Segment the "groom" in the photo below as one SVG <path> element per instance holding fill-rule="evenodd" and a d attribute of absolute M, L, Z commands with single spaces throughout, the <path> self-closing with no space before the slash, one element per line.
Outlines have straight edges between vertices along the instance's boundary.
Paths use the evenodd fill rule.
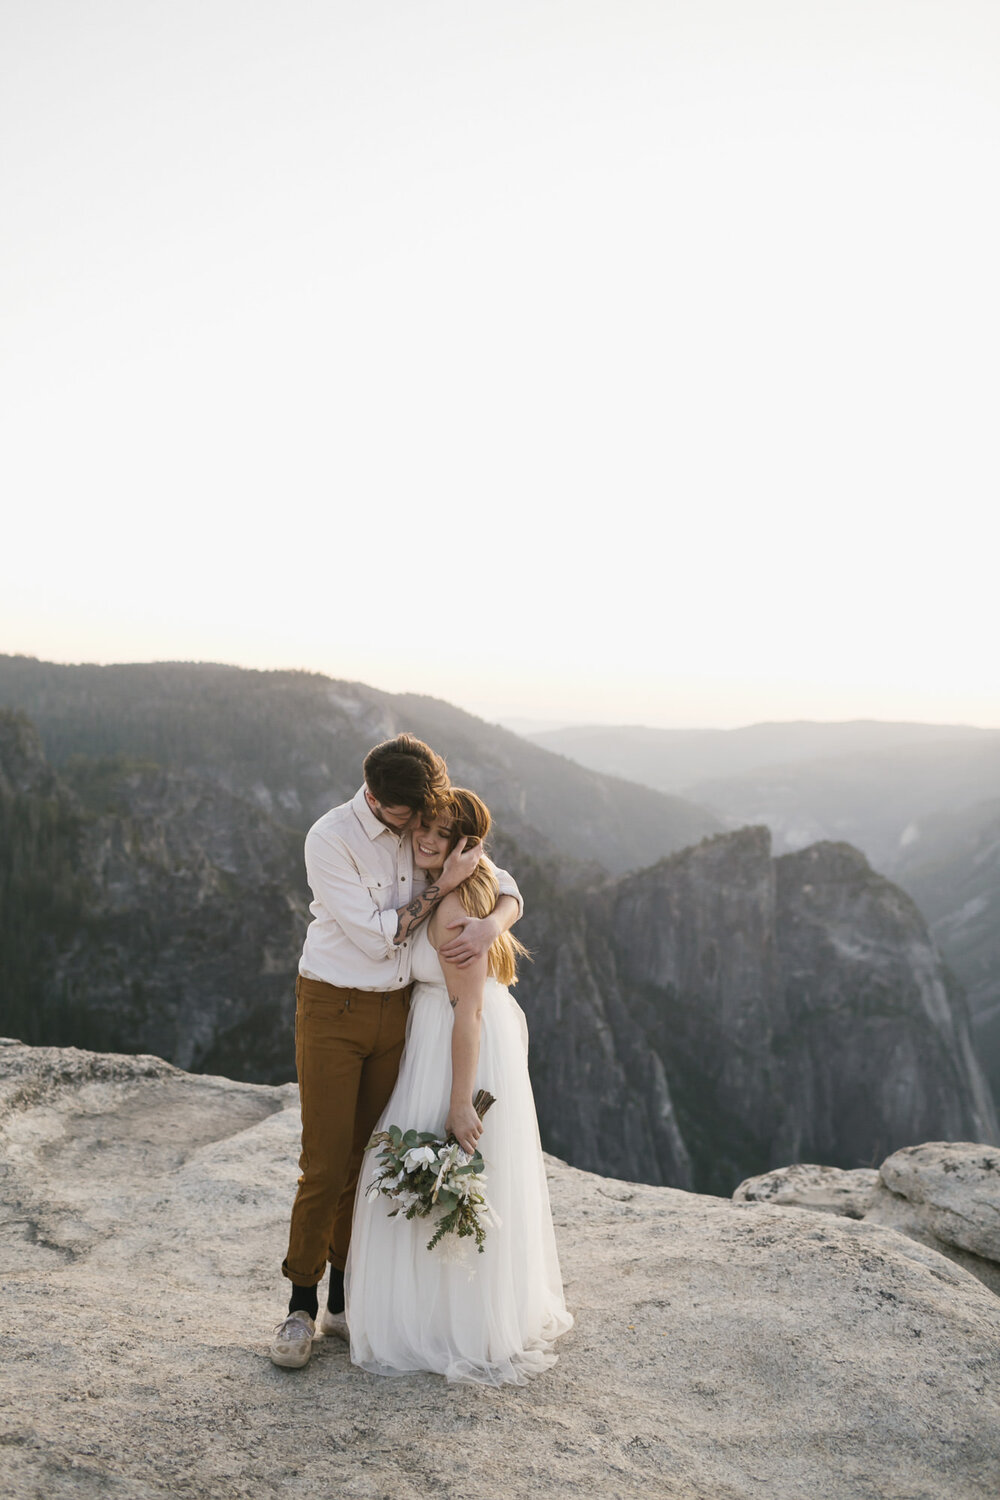
<path fill-rule="evenodd" d="M 373 748 L 363 762 L 364 784 L 350 801 L 329 811 L 309 830 L 305 845 L 306 874 L 314 897 L 296 985 L 296 1058 L 302 1121 L 299 1185 L 292 1209 L 288 1251 L 281 1271 L 293 1283 L 288 1313 L 277 1329 L 269 1354 L 276 1365 L 299 1368 L 308 1362 L 318 1309 L 318 1284 L 329 1259 L 329 1295 L 320 1326 L 324 1332 L 346 1337 L 344 1278 L 356 1186 L 364 1148 L 394 1086 L 405 1036 L 409 998 L 412 938 L 440 900 L 472 874 L 482 855 L 481 845 L 467 850 L 464 839 L 450 852 L 438 881 L 425 887 L 422 874 L 414 870 L 410 832 L 418 816 L 435 817 L 448 795 L 446 762 L 419 739 L 404 733 Z M 523 906 L 516 884 L 506 872 L 496 870 L 501 893 L 491 916 L 452 925 L 462 930 L 439 950 L 459 967 L 481 956 L 519 917 Z"/>

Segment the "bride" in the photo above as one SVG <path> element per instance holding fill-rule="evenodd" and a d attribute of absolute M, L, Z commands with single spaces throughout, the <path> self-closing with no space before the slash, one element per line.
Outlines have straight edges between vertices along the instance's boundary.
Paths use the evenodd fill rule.
<path fill-rule="evenodd" d="M 376 1151 L 366 1153 L 357 1195 L 345 1285 L 352 1362 L 370 1372 L 392 1376 L 418 1370 L 442 1373 L 449 1381 L 489 1384 L 518 1383 L 554 1364 L 553 1341 L 573 1324 L 564 1300 L 535 1111 L 527 1067 L 527 1030 L 524 1015 L 506 986 L 516 982 L 515 955 L 526 950 L 505 932 L 480 962 L 460 969 L 437 956 L 451 923 L 491 912 L 497 896 L 495 876 L 483 861 L 472 876 L 442 902 L 416 939 L 411 970 L 415 981 L 406 1044 L 396 1086 L 376 1129 L 399 1128 L 453 1135 L 470 1155 L 477 1146 L 486 1162 L 486 1194 L 493 1214 L 482 1255 L 472 1239 L 448 1235 L 432 1252 L 426 1248 L 435 1220 L 389 1215 L 393 1204 L 370 1189 L 378 1167 Z M 486 806 L 471 792 L 454 788 L 445 812 L 435 821 L 419 822 L 412 836 L 415 865 L 433 878 L 458 840 L 483 841 L 491 824 Z M 473 1108 L 473 1096 L 482 1087 L 497 1099 L 482 1122 Z"/>

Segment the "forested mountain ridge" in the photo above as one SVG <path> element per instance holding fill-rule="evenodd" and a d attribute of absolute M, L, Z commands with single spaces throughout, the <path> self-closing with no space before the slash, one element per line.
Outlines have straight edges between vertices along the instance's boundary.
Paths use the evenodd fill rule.
<path fill-rule="evenodd" d="M 35 729 L 23 715 L 0 710 L 0 1009 L 4 1029 L 34 1043 L 62 1037 L 70 1044 L 156 1054 L 206 1072 L 223 1052 L 238 1076 L 287 1078 L 288 992 L 308 917 L 299 835 L 210 781 L 122 757 L 74 760 L 60 777 L 47 765 Z"/>
<path fill-rule="evenodd" d="M 524 849 L 541 857 L 557 855 L 596 864 L 612 874 L 644 865 L 723 827 L 719 819 L 694 804 L 585 769 L 439 700 L 415 695 L 397 695 L 304 672 L 260 672 L 208 664 L 150 664 L 107 666 L 61 666 L 22 657 L 0 656 L 0 706 L 24 711 L 38 728 L 48 759 L 58 770 L 74 756 L 102 757 L 124 755 L 209 779 L 302 832 L 325 811 L 354 794 L 360 782 L 363 757 L 372 744 L 407 729 L 445 755 L 454 784 L 471 784 L 488 803 L 498 825 Z"/>

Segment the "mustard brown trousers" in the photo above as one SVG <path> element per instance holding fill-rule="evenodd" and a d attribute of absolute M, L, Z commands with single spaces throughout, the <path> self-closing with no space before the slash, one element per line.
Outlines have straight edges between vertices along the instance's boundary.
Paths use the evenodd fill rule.
<path fill-rule="evenodd" d="M 350 1239 L 354 1199 L 364 1148 L 395 1084 L 404 1043 L 411 986 L 385 993 L 341 988 L 299 975 L 296 984 L 296 1057 L 302 1124 L 299 1185 L 292 1209 L 288 1252 L 281 1271 L 296 1286 L 312 1287 L 321 1280 L 327 1260 L 340 1271 L 345 1268 Z"/>

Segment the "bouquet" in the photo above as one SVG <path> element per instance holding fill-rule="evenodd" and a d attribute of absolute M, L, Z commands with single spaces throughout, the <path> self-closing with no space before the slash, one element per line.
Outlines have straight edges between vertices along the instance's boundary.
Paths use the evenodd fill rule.
<path fill-rule="evenodd" d="M 432 1133 L 403 1130 L 392 1124 L 385 1130 L 374 1133 L 365 1149 L 379 1148 L 377 1174 L 368 1190 L 369 1195 L 381 1194 L 397 1202 L 388 1217 L 403 1213 L 406 1220 L 439 1212 L 440 1216 L 427 1247 L 431 1251 L 447 1234 L 454 1233 L 460 1238 L 474 1236 L 479 1254 L 483 1253 L 487 1224 L 498 1222 L 490 1207 L 483 1190 L 485 1183 L 484 1162 L 478 1148 L 470 1158 L 451 1134 L 444 1142 Z M 472 1103 L 481 1120 L 496 1099 L 485 1090 L 479 1090 Z"/>

